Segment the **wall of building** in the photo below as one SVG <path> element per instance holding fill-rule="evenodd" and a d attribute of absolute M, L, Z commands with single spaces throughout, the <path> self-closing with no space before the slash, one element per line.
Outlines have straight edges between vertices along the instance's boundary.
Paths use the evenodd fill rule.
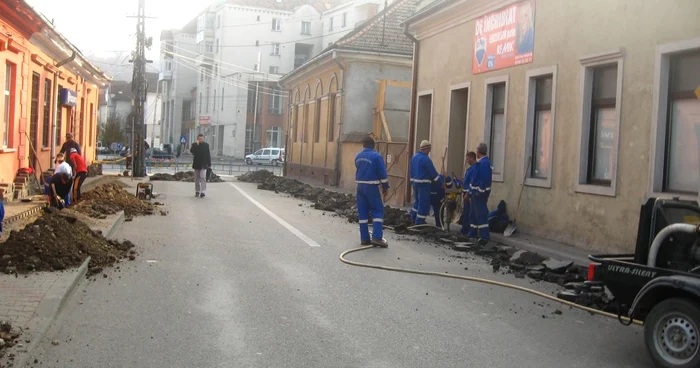
<path fill-rule="evenodd" d="M 60 87 L 72 90 L 77 93 L 77 105 L 73 107 L 62 107 L 57 125 L 58 137 L 53 136 L 53 114 L 59 98 L 53 94 L 54 74 L 54 65 L 59 61 L 46 51 L 35 35 L 36 30 L 17 29 L 11 24 L 0 18 L 0 24 L 12 37 L 0 34 L 0 86 L 4 88 L 6 79 L 10 78 L 10 117 L 7 144 L 0 140 L 0 183 L 9 183 L 14 181 L 17 169 L 30 166 L 29 158 L 35 151 L 37 159 L 34 164 L 34 169 L 44 171 L 50 169 L 51 155 L 51 145 L 55 146 L 58 153 L 63 142 L 66 132 L 72 132 L 75 138 L 81 145 L 83 155 L 88 163 L 95 160 L 99 88 L 95 85 L 90 83 L 79 77 L 73 64 L 60 68 L 61 75 L 56 82 Z M 32 113 L 32 92 L 38 87 L 38 94 L 35 103 L 35 113 Z M 0 100 L 0 110 L 4 114 L 6 106 L 4 98 Z M 7 65 L 11 65 L 11 76 L 6 74 Z M 38 86 L 32 83 L 35 74 L 38 78 Z M 2 123 L 0 137 L 4 136 L 5 127 Z"/>
<path fill-rule="evenodd" d="M 351 31 L 356 27 L 383 10 L 384 5 L 384 1 L 380 0 L 358 0 L 350 1 L 324 12 L 321 17 L 323 30 L 322 47 L 324 48 L 337 41 Z M 333 29 L 330 28 L 331 18 L 333 23 Z M 343 18 L 345 18 L 345 24 L 343 24 Z"/>
<path fill-rule="evenodd" d="M 345 103 L 353 108 L 348 108 L 343 111 L 344 132 L 371 132 L 373 128 L 374 118 L 373 110 L 377 103 L 378 84 L 376 81 L 381 79 L 403 81 L 410 81 L 412 77 L 412 69 L 409 65 L 403 66 L 376 63 L 354 62 L 347 65 L 346 74 Z M 408 137 L 408 112 L 398 112 L 386 111 L 387 122 L 394 141 L 406 141 Z M 408 110 L 410 106 L 410 88 L 387 87 L 385 95 L 385 108 L 390 108 Z"/>
<path fill-rule="evenodd" d="M 299 174 L 327 184 L 335 181 L 334 171 L 335 167 L 339 133 L 342 125 L 342 118 L 340 120 L 341 98 L 338 92 L 342 87 L 340 68 L 329 58 L 325 62 L 311 72 L 304 79 L 286 87 L 290 94 L 293 108 L 290 113 L 291 119 L 288 142 L 286 149 L 288 174 L 292 176 Z M 332 128 L 330 126 L 331 112 L 334 112 Z M 331 107 L 331 103 L 335 103 L 335 107 Z"/>
<path fill-rule="evenodd" d="M 548 184 L 528 179 L 517 218 L 519 227 L 528 232 L 573 244 L 606 251 L 632 251 L 636 235 L 640 205 L 652 191 L 650 178 L 656 133 L 654 113 L 660 105 L 655 95 L 659 82 L 659 50 L 684 46 L 700 51 L 700 26 L 695 15 L 700 13 L 700 3 L 692 0 L 675 0 L 674 5 L 627 0 L 609 1 L 564 2 L 557 0 L 536 0 L 534 58 L 532 63 L 474 75 L 472 71 L 472 52 L 476 17 L 497 9 L 491 1 L 464 2 L 414 27 L 420 43 L 417 91 L 421 94 L 432 93 L 432 124 L 430 129 L 434 152 L 442 152 L 447 143 L 451 86 L 471 83 L 467 128 L 467 148 L 473 151 L 484 138 L 487 109 L 486 83 L 499 79 L 507 81 L 505 156 L 503 179 L 494 182 L 489 204 L 492 208 L 502 198 L 508 203 L 510 216 L 514 216 L 528 155 L 526 147 L 527 78 L 542 67 L 554 72 L 553 137 L 551 180 Z M 613 140 L 618 142 L 616 171 L 611 190 L 582 185 L 578 163 L 588 158 L 580 154 L 582 127 L 586 123 L 582 82 L 585 66 L 600 60 L 607 62 L 618 55 L 620 59 L 618 89 L 622 95 L 618 102 L 620 128 Z M 433 154 L 433 161 L 440 166 L 440 155 Z M 688 193 L 685 197 L 697 199 L 697 193 Z"/>

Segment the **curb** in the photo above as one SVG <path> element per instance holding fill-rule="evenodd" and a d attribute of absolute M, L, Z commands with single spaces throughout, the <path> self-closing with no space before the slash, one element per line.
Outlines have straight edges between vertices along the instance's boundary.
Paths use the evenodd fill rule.
<path fill-rule="evenodd" d="M 572 261 L 579 266 L 588 266 L 591 261 L 585 256 L 574 254 L 565 250 L 559 250 L 554 247 L 532 243 L 526 240 L 509 237 L 506 237 L 501 234 L 491 234 L 491 238 L 499 243 L 532 252 L 551 258 L 568 260 Z"/>
<path fill-rule="evenodd" d="M 121 211 L 117 213 L 117 216 L 113 222 L 107 229 L 103 231 L 103 236 L 106 238 L 111 238 L 118 226 L 119 226 L 124 223 L 125 215 L 125 211 Z"/>
<path fill-rule="evenodd" d="M 15 366 L 20 367 L 27 365 L 32 356 L 33 352 L 43 339 L 47 331 L 79 284 L 85 277 L 91 257 L 88 257 L 77 270 L 77 272 L 65 272 L 48 291 L 41 301 L 33 316 L 28 323 L 27 328 L 30 333 L 30 342 L 26 346 L 26 350 L 24 355 L 15 361 Z"/>
<path fill-rule="evenodd" d="M 80 283 L 85 278 L 91 258 L 88 257 L 75 272 L 64 272 L 58 280 L 51 287 L 41 301 L 33 316 L 28 323 L 27 328 L 29 335 L 30 342 L 25 345 L 26 349 L 20 357 L 14 362 L 16 367 L 22 367 L 27 365 L 32 357 L 35 350 L 45 337 L 46 333 L 58 316 Z M 107 238 L 111 237 L 114 233 L 118 226 L 122 224 L 125 218 L 124 211 L 120 211 L 112 223 L 103 230 L 103 236 Z M 28 336 L 22 336 L 24 340 Z"/>

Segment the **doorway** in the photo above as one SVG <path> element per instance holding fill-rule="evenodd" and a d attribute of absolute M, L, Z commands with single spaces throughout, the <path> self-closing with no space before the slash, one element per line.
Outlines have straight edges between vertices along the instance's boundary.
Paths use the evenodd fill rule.
<path fill-rule="evenodd" d="M 432 91 L 423 94 L 419 94 L 418 98 L 417 107 L 416 125 L 414 143 L 415 152 L 419 151 L 420 142 L 423 140 L 430 140 L 431 136 L 432 105 Z"/>
<path fill-rule="evenodd" d="M 448 146 L 447 169 L 448 175 L 454 173 L 458 177 L 462 177 L 467 169 L 464 167 L 465 156 L 468 151 L 466 144 L 468 125 L 469 85 L 454 86 L 452 90 L 451 89 L 449 119 L 448 138 Z"/>

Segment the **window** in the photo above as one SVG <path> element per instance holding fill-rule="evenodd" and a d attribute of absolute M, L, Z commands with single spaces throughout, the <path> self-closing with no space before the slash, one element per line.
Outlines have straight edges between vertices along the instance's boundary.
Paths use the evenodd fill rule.
<path fill-rule="evenodd" d="M 337 106 L 341 97 L 336 93 L 330 95 L 329 104 L 329 108 L 328 131 L 328 139 L 327 137 L 328 142 L 333 142 L 335 138 L 335 132 L 336 116 Z"/>
<path fill-rule="evenodd" d="M 315 101 L 314 120 L 314 142 L 317 143 L 320 141 L 320 123 L 321 101 L 322 100 L 318 99 Z"/>
<path fill-rule="evenodd" d="M 700 126 L 700 101 L 694 94 L 695 88 L 700 88 L 700 72 L 697 68 L 700 63 L 700 52 L 688 53 L 671 57 L 669 88 L 666 140 L 668 149 L 666 155 L 664 166 L 664 192 L 684 193 L 696 195 L 700 186 L 698 152 L 700 152 L 698 126 Z"/>
<path fill-rule="evenodd" d="M 279 67 L 277 66 L 270 66 L 269 69 L 269 74 L 278 74 L 279 72 Z"/>
<path fill-rule="evenodd" d="M 341 25 L 343 28 L 347 26 L 347 13 L 343 13 L 342 16 L 342 25 Z"/>
<path fill-rule="evenodd" d="M 622 54 L 620 50 L 613 53 L 592 56 L 581 60 L 583 68 L 582 89 L 583 93 L 581 130 L 579 160 L 579 173 L 575 191 L 601 195 L 615 196 L 616 186 L 618 151 L 618 140 L 620 128 L 620 102 L 622 86 Z"/>
<path fill-rule="evenodd" d="M 273 18 L 272 21 L 272 31 L 280 31 L 281 29 L 281 20 L 278 18 Z"/>
<path fill-rule="evenodd" d="M 274 147 L 280 147 L 282 144 L 282 127 L 271 127 L 267 132 L 267 145 Z M 272 150 L 272 154 L 275 156 L 279 156 L 280 152 L 279 150 Z"/>
<path fill-rule="evenodd" d="M 182 108 L 182 113 L 184 122 L 192 119 L 192 102 L 190 101 L 183 101 Z M 165 110 L 164 108 L 161 110 Z"/>
<path fill-rule="evenodd" d="M 333 31 L 333 27 L 334 23 L 333 21 L 333 17 L 331 16 L 329 19 L 329 31 Z"/>
<path fill-rule="evenodd" d="M 206 110 L 204 110 L 208 113 L 210 110 L 210 92 L 209 88 L 207 88 L 206 95 Z"/>
<path fill-rule="evenodd" d="M 258 64 L 256 64 L 258 63 L 254 64 L 253 69 L 255 71 L 259 71 L 258 68 Z"/>
<path fill-rule="evenodd" d="M 255 45 L 255 46 L 259 46 L 259 40 L 256 40 Z"/>
<path fill-rule="evenodd" d="M 282 114 L 282 91 L 278 89 L 273 89 L 272 93 L 268 97 L 268 113 L 273 114 L 278 114 L 276 115 Z"/>
<path fill-rule="evenodd" d="M 261 19 L 260 15 L 259 14 L 256 18 L 257 21 L 260 21 Z"/>
<path fill-rule="evenodd" d="M 489 79 L 486 82 L 486 98 L 485 135 L 484 139 L 488 146 L 488 156 L 492 165 L 492 180 L 503 182 L 504 178 L 505 152 L 506 122 L 507 98 L 508 76 L 502 76 Z"/>
<path fill-rule="evenodd" d="M 32 145 L 33 149 L 38 149 L 39 112 L 40 81 L 40 77 L 38 73 L 33 73 L 32 78 L 31 102 L 30 109 L 30 132 L 31 140 L 30 144 Z M 35 160 L 36 158 L 33 153 L 29 155 Z M 34 161 L 29 165 L 34 168 Z"/>
<path fill-rule="evenodd" d="M 263 149 L 262 155 L 264 156 L 268 156 L 270 155 L 270 151 L 269 149 L 265 149 L 264 151 Z"/>
<path fill-rule="evenodd" d="M 96 128 L 94 122 L 95 113 L 94 112 L 94 104 L 90 102 L 89 117 L 89 130 L 90 132 L 88 145 L 92 146 L 95 144 L 94 133 L 94 129 Z"/>
<path fill-rule="evenodd" d="M 62 131 L 63 117 L 63 109 L 60 100 L 60 92 L 63 88 L 63 86 L 59 84 L 58 89 L 59 93 L 56 97 L 56 107 L 57 113 L 56 126 L 55 145 L 56 146 L 61 146 L 61 138 L 63 135 Z"/>
<path fill-rule="evenodd" d="M 10 147 L 11 127 L 13 104 L 12 84 L 14 75 L 14 65 L 6 62 L 5 71 L 5 76 L 3 98 L 4 96 L 3 127 L 3 136 L 2 147 Z"/>
<path fill-rule="evenodd" d="M 215 53 L 219 53 L 219 39 L 215 39 L 214 51 Z"/>
<path fill-rule="evenodd" d="M 218 91 L 214 90 L 213 103 L 213 110 L 216 111 L 217 107 L 217 92 Z"/>
<path fill-rule="evenodd" d="M 204 68 L 200 68 L 200 81 L 201 83 L 204 79 Z"/>
<path fill-rule="evenodd" d="M 217 15 L 216 27 L 218 30 L 221 26 L 221 15 Z"/>
<path fill-rule="evenodd" d="M 221 94 L 221 108 L 220 108 L 222 112 L 224 109 L 224 91 L 225 91 L 224 87 L 222 87 Z"/>
<path fill-rule="evenodd" d="M 554 123 L 554 109 L 556 74 L 556 66 L 527 71 L 526 93 L 527 99 L 525 149 L 523 169 L 528 170 L 524 184 L 551 188 L 551 181 Z"/>
<path fill-rule="evenodd" d="M 303 21 L 301 23 L 301 34 L 304 35 L 311 35 L 311 22 L 307 22 Z"/>
<path fill-rule="evenodd" d="M 214 43 L 211 41 L 205 41 L 205 51 L 209 53 L 215 52 L 214 51 Z"/>
<path fill-rule="evenodd" d="M 280 55 L 280 44 L 278 43 L 271 43 L 271 55 Z"/>
<path fill-rule="evenodd" d="M 202 105 L 203 103 L 202 98 L 202 94 L 200 91 L 199 96 L 199 114 L 203 113 L 202 112 Z"/>
<path fill-rule="evenodd" d="M 44 89 L 43 110 L 43 118 L 42 141 L 42 147 L 46 148 L 49 147 L 50 142 L 51 110 L 51 104 L 52 100 L 51 96 L 52 92 L 52 81 L 49 79 L 45 79 Z"/>

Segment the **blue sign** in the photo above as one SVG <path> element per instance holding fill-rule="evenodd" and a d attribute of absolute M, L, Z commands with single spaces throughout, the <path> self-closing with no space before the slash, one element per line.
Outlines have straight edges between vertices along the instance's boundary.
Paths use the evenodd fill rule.
<path fill-rule="evenodd" d="M 122 144 L 120 143 L 118 143 L 117 146 L 117 151 L 120 152 L 121 152 L 122 148 Z"/>
<path fill-rule="evenodd" d="M 65 106 L 69 106 L 72 107 L 77 105 L 77 93 L 74 91 L 66 88 L 62 88 L 60 92 L 60 101 L 61 105 Z"/>
<path fill-rule="evenodd" d="M 180 139 L 180 143 L 182 144 L 186 144 L 187 142 L 187 137 L 184 135 L 182 135 Z"/>

